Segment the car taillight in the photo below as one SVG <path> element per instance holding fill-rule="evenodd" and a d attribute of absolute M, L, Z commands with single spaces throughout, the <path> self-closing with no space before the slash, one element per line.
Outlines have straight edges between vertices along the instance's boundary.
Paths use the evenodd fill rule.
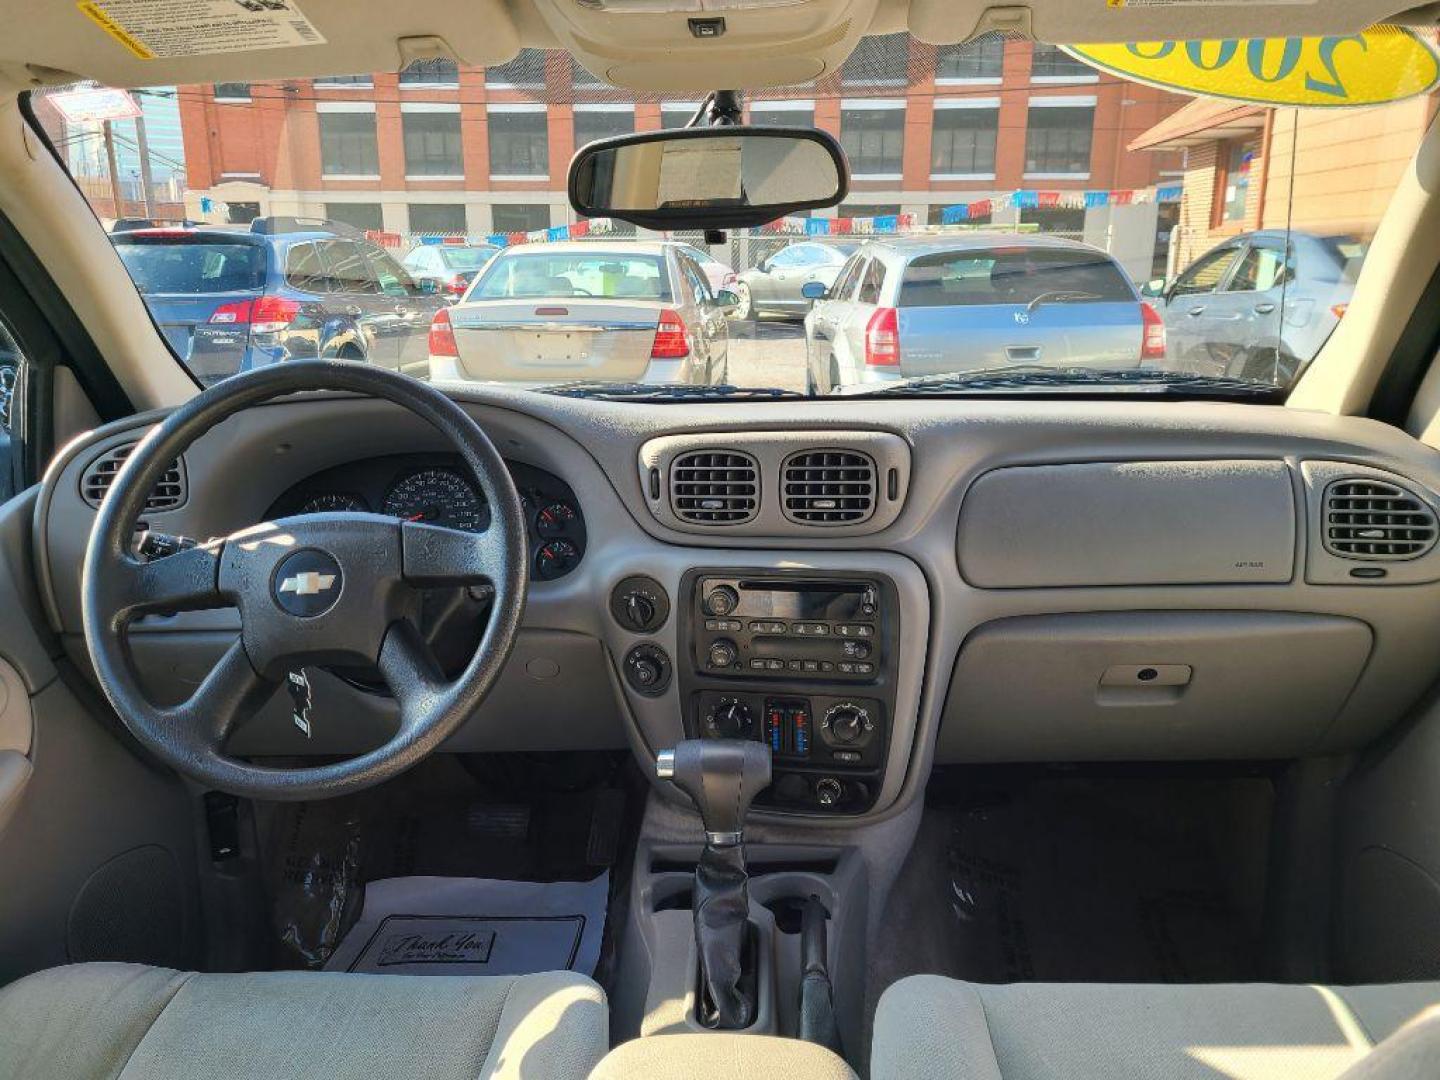
<path fill-rule="evenodd" d="M 448 357 L 458 359 L 459 353 L 450 318 L 447 310 L 441 309 L 433 316 L 428 335 L 428 352 L 433 357 Z"/>
<path fill-rule="evenodd" d="M 469 284 L 469 278 L 464 274 L 455 274 L 446 283 L 443 290 L 450 295 L 459 296 L 463 295 Z"/>
<path fill-rule="evenodd" d="M 1331 313 L 1338 319 L 1343 317 L 1348 309 L 1348 303 L 1338 303 L 1330 307 Z"/>
<path fill-rule="evenodd" d="M 251 317 L 252 301 L 246 300 L 226 303 L 221 305 L 215 309 L 208 321 L 212 324 L 239 324 L 248 323 Z"/>
<path fill-rule="evenodd" d="M 1162 317 L 1151 304 L 1142 301 L 1140 305 L 1142 321 L 1142 342 L 1140 356 L 1142 360 L 1157 360 L 1165 358 L 1167 349 L 1165 324 Z"/>
<path fill-rule="evenodd" d="M 876 309 L 868 321 L 865 333 L 864 363 L 868 367 L 897 366 L 900 362 L 900 343 L 898 325 L 898 314 L 896 308 L 885 307 Z"/>
<path fill-rule="evenodd" d="M 668 309 L 661 312 L 651 352 L 651 359 L 681 359 L 687 357 L 690 352 L 686 327 L 681 317 L 677 312 Z"/>
<path fill-rule="evenodd" d="M 266 294 L 254 300 L 250 306 L 251 333 L 276 333 L 286 328 L 300 312 L 300 302 Z"/>

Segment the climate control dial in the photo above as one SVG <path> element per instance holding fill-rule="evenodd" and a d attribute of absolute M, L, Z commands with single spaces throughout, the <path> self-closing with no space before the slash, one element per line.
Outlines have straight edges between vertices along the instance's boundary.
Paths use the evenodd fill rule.
<path fill-rule="evenodd" d="M 754 734 L 754 725 L 753 716 L 748 705 L 736 698 L 726 697 L 718 700 L 705 718 L 706 736 L 713 738 L 751 738 Z"/>
<path fill-rule="evenodd" d="M 866 708 L 850 702 L 842 702 L 829 708 L 821 722 L 821 730 L 834 744 L 848 745 L 862 741 L 873 729 L 873 722 Z"/>

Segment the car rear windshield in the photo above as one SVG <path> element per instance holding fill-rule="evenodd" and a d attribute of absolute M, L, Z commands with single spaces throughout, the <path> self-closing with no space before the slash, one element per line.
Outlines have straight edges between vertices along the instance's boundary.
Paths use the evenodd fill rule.
<path fill-rule="evenodd" d="M 905 268 L 899 293 L 898 307 L 921 307 L 1000 305 L 1027 305 L 1050 297 L 1059 302 L 1098 302 L 1135 301 L 1137 295 L 1113 262 L 1092 251 L 1034 248 L 973 250 L 923 255 L 912 260 Z"/>
<path fill-rule="evenodd" d="M 266 250 L 259 245 L 220 242 L 125 240 L 117 238 L 115 246 L 123 262 L 142 294 L 207 294 L 254 291 L 263 289 L 266 269 Z"/>
<path fill-rule="evenodd" d="M 485 247 L 465 248 L 441 248 L 442 260 L 448 269 L 460 271 L 479 270 L 492 257 L 498 249 Z"/>
<path fill-rule="evenodd" d="M 667 301 L 671 298 L 669 284 L 660 256 L 613 252 L 585 252 L 571 254 L 553 253 L 529 255 L 521 254 L 499 257 L 492 265 L 467 299 L 595 298 Z"/>

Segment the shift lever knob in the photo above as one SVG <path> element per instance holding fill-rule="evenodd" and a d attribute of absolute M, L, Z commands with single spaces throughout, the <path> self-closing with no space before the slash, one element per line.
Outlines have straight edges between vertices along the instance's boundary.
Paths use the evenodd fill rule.
<path fill-rule="evenodd" d="M 714 846 L 729 846 L 741 843 L 743 824 L 753 798 L 771 783 L 771 750 L 768 745 L 752 740 L 683 740 L 674 749 L 661 752 L 657 757 L 657 776 L 670 780 L 694 801 L 701 815 L 707 843 Z"/>

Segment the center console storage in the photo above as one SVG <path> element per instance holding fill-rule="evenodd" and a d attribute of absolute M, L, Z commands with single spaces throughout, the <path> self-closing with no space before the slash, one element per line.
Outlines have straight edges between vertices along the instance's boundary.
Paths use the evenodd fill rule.
<path fill-rule="evenodd" d="M 883 575 L 814 571 L 758 574 L 742 569 L 694 569 L 684 576 L 681 587 L 679 684 L 687 738 L 750 738 L 770 745 L 775 777 L 756 805 L 805 813 L 858 814 L 873 807 L 887 759 L 894 706 L 895 667 L 899 637 L 899 605 L 894 584 Z"/>

